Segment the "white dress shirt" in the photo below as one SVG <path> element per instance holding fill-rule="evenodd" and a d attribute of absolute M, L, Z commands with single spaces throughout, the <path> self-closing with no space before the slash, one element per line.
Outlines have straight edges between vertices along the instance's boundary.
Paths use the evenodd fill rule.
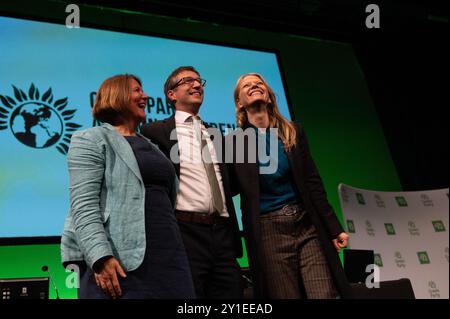
<path fill-rule="evenodd" d="M 212 196 L 207 176 L 204 165 L 201 161 L 201 145 L 195 136 L 191 114 L 186 112 L 177 110 L 175 114 L 175 120 L 180 160 L 180 178 L 179 191 L 177 196 L 176 209 L 178 210 L 205 213 L 213 213 Z M 224 211 L 219 213 L 221 216 L 228 217 L 222 179 L 214 146 L 208 134 L 204 125 L 201 125 L 202 133 L 206 138 L 208 148 L 210 152 L 224 205 Z"/>

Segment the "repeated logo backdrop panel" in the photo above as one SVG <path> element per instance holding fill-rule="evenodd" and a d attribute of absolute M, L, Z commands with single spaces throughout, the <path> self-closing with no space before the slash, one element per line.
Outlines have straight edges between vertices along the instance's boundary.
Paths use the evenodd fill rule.
<path fill-rule="evenodd" d="M 381 281 L 410 278 L 416 298 L 426 299 L 431 298 L 449 298 L 449 263 L 448 259 L 449 243 L 449 201 L 448 197 L 449 189 L 413 192 L 381 192 L 356 188 L 348 185 L 340 184 L 339 189 L 339 195 L 346 228 L 350 236 L 349 248 L 374 250 L 375 256 L 375 264 L 379 265 Z"/>

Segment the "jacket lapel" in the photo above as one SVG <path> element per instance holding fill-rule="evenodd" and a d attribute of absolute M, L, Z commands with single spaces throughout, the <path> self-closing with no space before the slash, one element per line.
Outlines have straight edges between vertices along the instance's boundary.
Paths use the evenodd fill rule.
<path fill-rule="evenodd" d="M 218 147 L 214 141 L 215 135 L 212 135 L 208 133 L 208 137 L 212 144 L 215 150 L 216 155 L 218 162 L 219 167 L 221 174 L 223 174 L 224 168 L 224 160 L 225 156 L 224 152 L 225 148 L 224 147 L 224 143 L 225 143 L 223 135 L 220 133 L 221 143 L 218 145 L 223 149 L 218 149 Z M 217 130 L 217 132 L 221 132 L 216 128 L 214 128 L 210 126 L 205 122 L 202 119 L 202 122 L 206 129 L 213 129 Z M 220 159 L 219 157 L 220 154 Z"/>
<path fill-rule="evenodd" d="M 171 131 L 176 130 L 175 117 L 173 114 L 172 116 L 165 120 L 164 131 L 164 137 L 167 142 L 168 140 L 167 149 L 167 154 L 166 154 L 170 159 L 170 154 L 173 147 L 176 147 L 175 151 L 177 152 L 179 157 L 178 143 L 178 139 L 170 139 Z M 179 162 L 177 163 L 173 163 L 176 171 L 177 176 L 180 177 L 180 164 Z M 175 136 L 176 138 L 176 133 Z"/>
<path fill-rule="evenodd" d="M 297 189 L 301 191 L 304 187 L 304 183 L 305 179 L 304 171 L 302 168 L 302 159 L 303 161 L 299 147 L 298 143 L 297 145 L 288 152 L 287 151 L 287 156 L 292 175 L 297 186 Z M 297 137 L 297 141 L 300 141 L 299 137 Z"/>
<path fill-rule="evenodd" d="M 124 137 L 117 132 L 110 124 L 105 123 L 101 125 L 107 130 L 107 134 L 110 142 L 110 145 L 118 155 L 125 163 L 129 168 L 138 178 L 142 182 L 143 182 L 138 164 L 131 147 Z"/>
<path fill-rule="evenodd" d="M 258 162 L 258 152 L 255 148 L 256 154 L 249 154 L 250 150 L 248 143 L 248 140 L 245 140 L 243 149 L 237 149 L 238 145 L 235 145 L 233 149 L 234 152 L 244 152 L 244 163 L 234 163 L 239 176 L 237 177 L 242 183 L 246 183 L 251 198 L 259 203 L 260 196 L 259 171 L 259 163 L 249 163 L 250 158 L 255 158 Z M 242 130 L 252 129 L 248 123 L 243 125 Z M 258 214 L 259 216 L 259 209 Z"/>

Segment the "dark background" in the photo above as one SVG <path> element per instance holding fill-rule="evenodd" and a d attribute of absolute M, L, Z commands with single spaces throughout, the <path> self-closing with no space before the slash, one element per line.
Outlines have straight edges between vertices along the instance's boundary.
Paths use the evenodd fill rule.
<path fill-rule="evenodd" d="M 448 107 L 448 1 L 440 0 L 425 1 L 421 0 L 372 1 L 352 0 L 231 0 L 223 1 L 177 0 L 83 1 L 48 0 L 29 2 L 28 9 L 21 0 L 21 10 L 32 12 L 41 10 L 43 3 L 62 6 L 71 3 L 99 8 L 113 8 L 120 11 L 143 13 L 161 17 L 173 17 L 185 20 L 206 22 L 220 29 L 220 25 L 243 27 L 247 30 L 261 31 L 345 42 L 352 44 L 365 77 L 404 191 L 425 190 L 448 187 L 448 132 L 446 111 Z M 366 6 L 371 3 L 377 4 L 380 9 L 381 25 L 380 29 L 365 28 Z"/>
<path fill-rule="evenodd" d="M 79 1 L 79 3 L 188 19 L 280 33 L 314 37 L 351 43 L 364 73 L 404 191 L 424 190 L 448 187 L 448 136 L 447 117 L 449 80 L 448 75 L 448 1 L 429 1 L 407 0 L 396 1 L 324 0 L 282 0 L 226 1 L 137 0 L 133 1 Z M 379 5 L 381 21 L 380 29 L 369 29 L 365 28 L 366 6 L 371 3 Z"/>
<path fill-rule="evenodd" d="M 395 0 L 395 5 L 392 1 L 328 0 L 308 0 L 200 1 L 196 0 L 186 1 L 177 0 L 87 1 L 44 0 L 40 1 L 0 0 L 0 12 L 25 18 L 44 17 L 60 21 L 54 16 L 64 16 L 64 8 L 68 3 L 84 4 L 94 9 L 88 11 L 84 5 L 82 13 L 97 17 L 100 11 L 105 28 L 126 25 L 129 30 L 141 29 L 139 23 L 146 18 L 138 15 L 144 13 L 158 17 L 174 17 L 186 21 L 200 21 L 208 23 L 210 30 L 203 31 L 204 23 L 190 26 L 189 30 L 212 34 L 219 41 L 228 36 L 225 26 L 243 27 L 244 36 L 235 45 L 244 44 L 246 38 L 253 35 L 259 40 L 264 37 L 259 31 L 269 32 L 276 35 L 280 34 L 338 41 L 352 44 L 368 86 L 404 191 L 436 189 L 448 187 L 448 133 L 446 112 L 448 105 L 448 1 Z M 59 263 L 59 245 L 26 246 L 30 243 L 49 243 L 49 238 L 44 238 L 40 241 L 34 238 L 32 242 L 14 242 L 23 246 L 4 246 L 2 251 L 4 260 L 13 261 L 4 268 L 18 277 L 28 277 L 35 274 L 42 275 L 40 269 L 43 261 L 51 267 L 58 286 L 63 287 L 66 275 Z M 365 8 L 368 3 L 377 3 L 381 11 L 381 29 L 366 29 L 364 24 L 367 14 Z M 290 42 L 284 38 L 280 43 L 286 58 L 285 62 L 287 66 L 301 49 L 297 47 L 288 52 Z M 173 29 L 180 28 L 183 37 L 188 37 L 182 23 L 169 19 L 163 23 Z M 125 19 L 102 7 L 137 13 L 136 18 L 127 14 Z M 155 18 L 145 22 L 150 29 L 163 19 Z M 295 71 L 291 71 L 286 79 L 290 84 L 295 78 Z M 272 49 L 272 43 L 267 43 L 267 48 Z M 59 237 L 55 237 L 53 242 L 59 242 Z M 233 36 L 238 30 L 229 33 Z M 395 188 L 388 191 L 401 191 Z"/>

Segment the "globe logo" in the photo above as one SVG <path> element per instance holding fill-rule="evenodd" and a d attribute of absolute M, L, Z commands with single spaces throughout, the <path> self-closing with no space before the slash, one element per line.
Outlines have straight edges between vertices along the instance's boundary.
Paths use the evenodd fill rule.
<path fill-rule="evenodd" d="M 14 137 L 23 144 L 29 147 L 39 149 L 43 149 L 55 146 L 60 153 L 65 155 L 68 151 L 71 136 L 81 125 L 69 121 L 75 116 L 76 109 L 66 110 L 68 103 L 67 97 L 53 101 L 53 96 L 51 87 L 42 96 L 38 89 L 32 83 L 27 94 L 22 90 L 17 88 L 13 85 L 14 95 L 15 99 L 6 95 L 0 95 L 0 130 L 5 130 L 9 127 Z"/>
<path fill-rule="evenodd" d="M 18 107 L 12 113 L 10 121 L 10 127 L 15 137 L 22 143 L 28 146 L 36 148 L 44 148 L 52 146 L 61 138 L 63 131 L 63 123 L 58 113 L 48 106 L 47 105 L 31 102 Z"/>

